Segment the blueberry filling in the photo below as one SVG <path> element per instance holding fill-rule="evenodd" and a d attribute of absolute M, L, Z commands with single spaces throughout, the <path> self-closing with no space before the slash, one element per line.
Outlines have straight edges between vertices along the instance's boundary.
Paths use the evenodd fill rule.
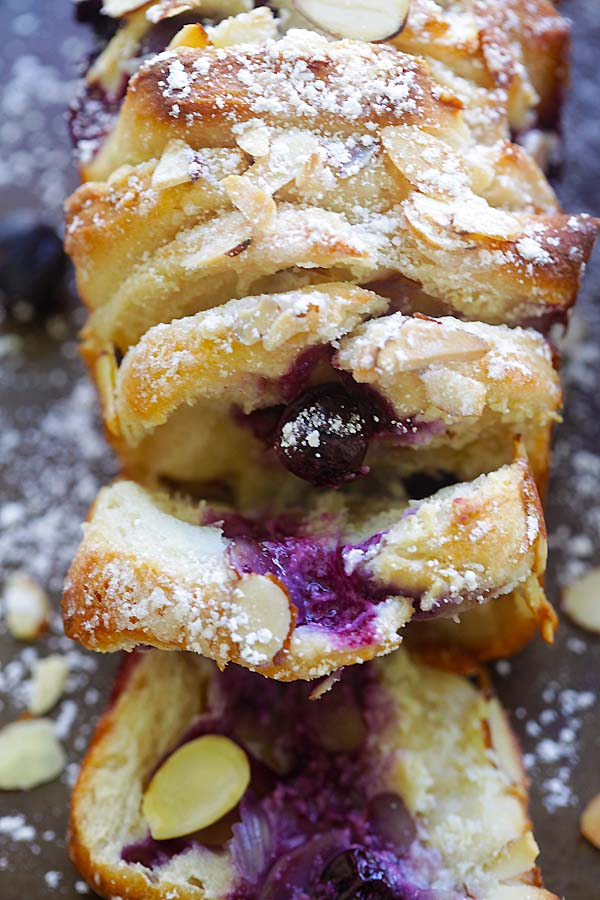
<path fill-rule="evenodd" d="M 223 733 L 242 746 L 252 761 L 252 780 L 232 822 L 226 824 L 223 843 L 209 842 L 203 832 L 178 840 L 156 841 L 149 837 L 122 849 L 122 860 L 152 869 L 189 850 L 200 847 L 229 852 L 238 878 L 228 900 L 388 900 L 442 900 L 429 888 L 440 862 L 438 854 L 419 843 L 416 825 L 398 793 L 380 791 L 392 761 L 367 746 L 367 735 L 378 732 L 393 713 L 369 663 L 345 672 L 340 683 L 318 701 L 309 700 L 311 686 L 303 683 L 279 684 L 232 666 L 216 677 L 209 693 L 206 712 L 196 721 L 173 750 L 205 733 Z"/>
<path fill-rule="evenodd" d="M 237 514 L 222 514 L 208 508 L 204 513 L 201 524 L 218 526 L 230 541 L 227 551 L 229 562 L 240 576 L 251 574 L 271 575 L 284 585 L 297 612 L 296 626 L 309 625 L 321 627 L 331 633 L 346 647 L 367 646 L 375 637 L 376 605 L 393 596 L 411 597 L 413 601 L 413 621 L 419 621 L 454 616 L 487 599 L 480 591 L 464 591 L 458 596 L 438 597 L 432 607 L 422 610 L 422 595 L 399 584 L 380 584 L 357 563 L 355 558 L 375 547 L 384 539 L 385 533 L 377 533 L 359 544 L 343 543 L 334 523 L 323 520 L 318 534 L 306 534 L 306 525 L 301 516 L 292 512 L 278 517 L 247 517 Z M 400 518 L 407 518 L 417 513 L 420 504 L 414 504 L 403 512 Z"/>

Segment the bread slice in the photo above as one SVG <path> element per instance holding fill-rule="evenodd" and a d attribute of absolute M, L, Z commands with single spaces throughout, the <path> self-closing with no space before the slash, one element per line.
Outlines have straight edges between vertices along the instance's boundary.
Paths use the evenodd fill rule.
<path fill-rule="evenodd" d="M 353 494 L 326 493 L 312 509 L 296 513 L 286 507 L 280 516 L 242 517 L 236 510 L 190 501 L 124 481 L 102 490 L 91 511 L 84 538 L 69 573 L 62 603 L 66 634 L 94 650 L 109 651 L 144 644 L 166 649 L 193 650 L 224 664 L 233 661 L 279 680 L 310 679 L 393 650 L 401 643 L 403 627 L 413 618 L 410 630 L 435 629 L 437 616 L 456 618 L 468 610 L 469 631 L 463 654 L 459 626 L 449 629 L 456 658 L 465 657 L 466 664 L 517 649 L 529 639 L 538 622 L 548 640 L 552 637 L 554 616 L 539 585 L 546 561 L 545 529 L 539 499 L 525 459 L 521 459 L 477 480 L 442 489 L 425 501 L 397 503 Z M 502 620 L 510 618 L 510 628 L 494 629 L 496 607 Z M 482 613 L 484 624 L 480 635 L 477 624 Z"/>
<path fill-rule="evenodd" d="M 371 870 L 389 886 L 399 875 L 424 893 L 388 894 L 454 900 L 556 900 L 542 888 L 535 862 L 538 850 L 527 815 L 527 788 L 518 746 L 499 703 L 486 686 L 422 665 L 401 649 L 384 660 L 351 669 L 318 700 L 309 700 L 308 685 L 278 685 L 231 666 L 222 674 L 213 663 L 192 655 L 143 650 L 125 663 L 109 708 L 97 728 L 73 793 L 69 847 L 76 868 L 98 894 L 124 900 L 198 900 L 226 898 L 291 897 L 295 887 L 316 898 L 335 855 L 369 842 Z M 168 755 L 188 740 L 211 733 L 225 734 L 242 747 L 252 760 L 253 788 L 261 799 L 251 805 L 247 796 L 236 814 L 240 821 L 231 829 L 231 818 L 215 837 L 214 829 L 174 841 L 152 841 L 142 810 L 142 798 L 151 777 Z M 389 819 L 390 798 L 401 815 Z M 382 839 L 395 849 L 382 852 Z M 302 850 L 289 850 L 300 838 Z M 380 819 L 382 804 L 389 812 Z"/>
<path fill-rule="evenodd" d="M 201 485 L 217 481 L 232 486 L 236 504 L 257 506 L 266 500 L 259 493 L 266 486 L 270 498 L 286 485 L 287 493 L 303 498 L 307 485 L 290 475 L 273 451 L 278 424 L 286 408 L 302 400 L 308 387 L 338 385 L 356 401 L 375 425 L 365 462 L 375 477 L 382 468 L 401 477 L 416 473 L 449 473 L 458 480 L 469 480 L 511 461 L 515 436 L 521 436 L 539 486 L 546 478 L 551 423 L 556 422 L 562 394 L 549 345 L 537 334 L 520 329 L 419 316 L 385 315 L 389 301 L 371 292 L 346 284 L 333 284 L 230 301 L 221 307 L 150 329 L 117 366 L 113 352 L 90 337 L 83 349 L 100 391 L 108 433 L 131 477 L 166 477 L 176 482 Z"/>
<path fill-rule="evenodd" d="M 147 61 L 132 78 L 115 127 L 95 161 L 94 181 L 80 187 L 68 204 L 66 246 L 74 261 L 81 295 L 92 312 L 89 330 L 98 340 L 125 350 L 154 325 L 214 307 L 236 297 L 296 288 L 326 280 L 367 284 L 402 276 L 459 318 L 509 324 L 564 315 L 575 297 L 580 276 L 598 228 L 591 217 L 563 215 L 540 170 L 521 148 L 483 145 L 464 120 L 461 102 L 434 82 L 422 60 L 385 46 L 348 41 L 330 42 L 313 32 L 293 30 L 279 41 L 214 48 L 176 47 Z"/>

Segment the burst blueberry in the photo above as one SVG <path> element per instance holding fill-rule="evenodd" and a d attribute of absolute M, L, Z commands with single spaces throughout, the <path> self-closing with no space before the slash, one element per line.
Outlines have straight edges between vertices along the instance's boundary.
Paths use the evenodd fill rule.
<path fill-rule="evenodd" d="M 384 867 L 375 854 L 364 848 L 354 847 L 340 853 L 330 862 L 322 873 L 320 885 L 326 890 L 323 895 L 334 900 L 402 900 L 389 881 Z"/>

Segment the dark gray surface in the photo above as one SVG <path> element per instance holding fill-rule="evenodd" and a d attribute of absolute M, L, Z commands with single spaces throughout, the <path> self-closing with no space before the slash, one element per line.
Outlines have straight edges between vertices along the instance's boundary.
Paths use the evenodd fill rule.
<path fill-rule="evenodd" d="M 109 477 L 112 465 L 98 432 L 93 393 L 88 389 L 72 343 L 77 317 L 73 307 L 41 326 L 4 324 L 3 335 L 16 335 L 21 345 L 0 340 L 0 578 L 13 568 L 25 568 L 56 593 L 78 536 L 79 522 L 99 483 Z M 570 900 L 593 900 L 600 897 L 600 854 L 578 837 L 578 816 L 583 803 L 600 790 L 600 712 L 594 694 L 600 694 L 600 640 L 562 621 L 555 649 L 536 642 L 508 664 L 500 664 L 496 683 L 520 736 L 532 774 L 532 809 L 547 887 Z M 0 0 L 0 30 L 3 45 L 0 60 L 0 209 L 18 207 L 41 209 L 47 219 L 60 219 L 60 200 L 74 180 L 61 113 L 85 42 L 84 31 L 73 28 L 69 0 Z M 66 858 L 64 839 L 69 787 L 95 719 L 109 691 L 117 658 L 92 657 L 66 642 L 55 619 L 50 637 L 26 650 L 0 631 L 0 723 L 12 720 L 23 708 L 23 680 L 27 677 L 32 656 L 69 648 L 72 672 L 64 701 L 53 713 L 66 737 L 70 765 L 61 780 L 26 794 L 0 793 L 0 900 L 79 897 L 83 887 Z M 600 259 L 597 255 L 586 282 L 576 321 L 582 340 L 575 348 L 571 342 L 565 370 L 567 414 L 556 436 L 555 461 L 548 502 L 551 548 L 549 594 L 558 605 L 559 588 L 600 560 L 600 310 Z M 566 209 L 600 213 L 600 75 L 600 6 L 598 0 L 573 0 L 562 7 L 574 20 L 575 71 L 565 119 L 567 157 L 564 177 L 558 188 Z"/>

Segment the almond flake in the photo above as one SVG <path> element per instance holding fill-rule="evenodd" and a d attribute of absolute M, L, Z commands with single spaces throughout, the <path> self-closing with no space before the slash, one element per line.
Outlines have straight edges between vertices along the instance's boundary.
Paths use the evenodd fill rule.
<path fill-rule="evenodd" d="M 54 723 L 47 719 L 30 719 L 12 723 L 0 730 L 0 790 L 28 790 L 42 784 L 53 780 L 63 771 L 66 761 L 64 752 L 56 737 Z"/>
<path fill-rule="evenodd" d="M 478 360 L 488 352 L 489 344 L 479 336 L 462 329 L 450 329 L 430 320 L 416 318 L 407 320 L 394 338 L 388 339 L 378 351 L 374 365 L 383 372 L 394 373 L 413 371 L 437 365 Z"/>
<path fill-rule="evenodd" d="M 203 49 L 210 45 L 210 41 L 206 32 L 200 23 L 192 23 L 184 26 L 177 32 L 170 42 L 167 49 L 172 50 L 182 47 L 187 47 L 197 49 Z"/>
<path fill-rule="evenodd" d="M 169 142 L 158 163 L 152 177 L 152 186 L 160 190 L 167 189 L 192 180 L 190 168 L 190 163 L 193 152 L 192 148 L 182 140 L 176 139 Z"/>
<path fill-rule="evenodd" d="M 214 47 L 221 48 L 247 43 L 259 43 L 269 40 L 274 40 L 277 36 L 277 28 L 275 19 L 271 10 L 267 7 L 258 7 L 250 12 L 225 18 L 215 26 L 208 26 L 208 35 Z"/>
<path fill-rule="evenodd" d="M 580 823 L 581 834 L 596 848 L 600 849 L 600 793 L 589 802 L 581 816 Z"/>
<path fill-rule="evenodd" d="M 275 202 L 271 196 L 259 187 L 247 176 L 232 175 L 225 178 L 222 183 L 231 201 L 248 220 L 253 226 L 253 230 L 260 233 L 266 231 L 275 217 L 277 209 Z"/>
<path fill-rule="evenodd" d="M 147 2 L 140 2 L 140 0 L 104 0 L 102 7 L 102 13 L 113 18 L 120 18 L 147 5 Z"/>
<path fill-rule="evenodd" d="M 381 134 L 383 146 L 396 167 L 414 187 L 426 194 L 451 198 L 458 196 L 470 187 L 470 178 L 462 158 L 449 144 L 415 126 L 391 126 L 383 129 Z"/>
<path fill-rule="evenodd" d="M 486 869 L 489 872 L 493 873 L 494 877 L 502 881 L 511 879 L 528 872 L 532 869 L 539 853 L 539 848 L 531 832 L 528 832 L 509 842 Z"/>
<path fill-rule="evenodd" d="M 409 12 L 410 0 L 381 0 L 375 5 L 367 0 L 293 0 L 293 4 L 299 13 L 305 16 L 319 28 L 329 34 L 339 38 L 346 38 L 367 41 L 381 41 L 389 39 L 398 34 L 404 26 Z"/>
<path fill-rule="evenodd" d="M 242 748 L 227 737 L 220 735 L 206 735 L 182 745 L 166 760 L 153 777 L 143 799 L 142 812 L 149 825 L 152 837 L 156 840 L 170 839 L 187 835 L 211 825 L 220 820 L 238 804 L 247 789 L 250 779 L 250 766 L 246 754 Z"/>
<path fill-rule="evenodd" d="M 421 376 L 421 380 L 425 385 L 428 398 L 432 404 L 449 415 L 455 417 L 480 416 L 484 410 L 486 397 L 486 389 L 484 384 L 470 377 L 443 366 L 437 366 L 427 369 Z"/>
<path fill-rule="evenodd" d="M 30 713 L 35 716 L 42 716 L 51 710 L 61 698 L 69 671 L 68 665 L 65 656 L 58 654 L 53 654 L 35 663 L 32 680 L 30 686 L 30 692 L 28 708 Z"/>
<path fill-rule="evenodd" d="M 595 568 L 564 590 L 562 609 L 578 626 L 593 633 L 600 634 L 600 568 Z"/>
<path fill-rule="evenodd" d="M 270 148 L 270 130 L 265 124 L 251 122 L 253 123 L 245 123 L 243 128 L 236 135 L 236 142 L 240 148 L 246 153 L 255 158 L 263 157 L 268 155 Z"/>
<path fill-rule="evenodd" d="M 492 207 L 484 200 L 473 195 L 471 199 L 454 212 L 452 219 L 452 226 L 458 234 L 481 238 L 487 238 L 503 240 L 514 240 L 521 234 L 522 230 L 518 219 L 510 214 Z"/>
<path fill-rule="evenodd" d="M 285 646 L 294 620 L 288 594 L 276 580 L 268 576 L 251 574 L 243 577 L 236 590 L 236 597 L 241 614 L 237 629 L 243 645 L 242 654 L 246 660 L 257 665 L 264 664 L 272 660 L 276 653 Z"/>
<path fill-rule="evenodd" d="M 48 596 L 41 586 L 26 572 L 18 571 L 8 577 L 4 589 L 2 600 L 7 627 L 12 636 L 18 640 L 35 640 L 47 627 L 50 610 L 50 606 Z"/>

